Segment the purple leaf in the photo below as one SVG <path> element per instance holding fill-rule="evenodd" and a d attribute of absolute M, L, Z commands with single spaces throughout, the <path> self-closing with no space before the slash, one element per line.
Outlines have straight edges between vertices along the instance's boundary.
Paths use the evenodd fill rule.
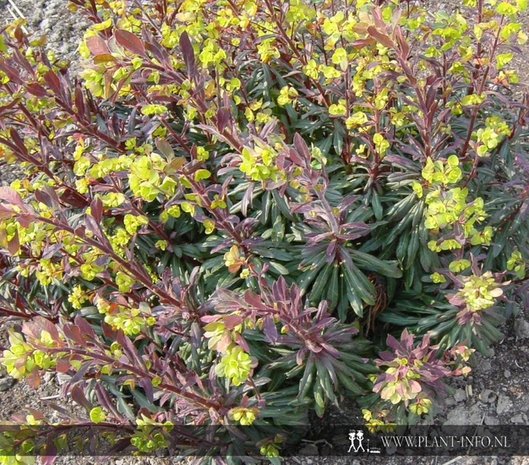
<path fill-rule="evenodd" d="M 79 315 L 76 315 L 74 321 L 75 324 L 81 331 L 85 336 L 93 338 L 95 336 L 95 332 L 91 325 L 84 319 Z"/>
<path fill-rule="evenodd" d="M 114 33 L 117 43 L 128 51 L 136 55 L 145 56 L 145 48 L 142 40 L 132 33 L 128 31 L 120 29 L 116 29 Z"/>
<path fill-rule="evenodd" d="M 86 372 L 93 366 L 93 362 L 85 362 L 77 372 L 70 380 L 70 384 L 75 384 L 81 380 Z"/>
<path fill-rule="evenodd" d="M 42 203 L 51 208 L 53 207 L 53 203 L 51 197 L 46 193 L 41 190 L 35 190 L 34 194 L 37 201 Z"/>
<path fill-rule="evenodd" d="M 84 98 L 82 90 L 80 86 L 76 86 L 74 99 L 78 114 L 83 117 L 85 116 L 86 108 L 88 107 L 85 107 Z"/>
<path fill-rule="evenodd" d="M 402 344 L 405 348 L 410 349 L 413 347 L 413 335 L 410 334 L 407 329 L 404 329 L 404 330 L 401 335 L 401 342 Z"/>
<path fill-rule="evenodd" d="M 387 346 L 395 350 L 399 350 L 401 347 L 399 341 L 397 341 L 395 337 L 390 334 L 387 335 L 386 344 Z"/>
<path fill-rule="evenodd" d="M 48 438 L 46 446 L 46 453 L 50 455 L 42 456 L 40 457 L 40 461 L 42 465 L 51 465 L 56 461 L 57 457 L 57 451 L 55 446 L 52 441 L 52 438 Z"/>
<path fill-rule="evenodd" d="M 9 133 L 12 141 L 20 152 L 24 155 L 27 156 L 29 155 L 26 147 L 23 140 L 19 134 L 15 129 L 11 128 L 10 129 Z"/>
<path fill-rule="evenodd" d="M 143 378 L 139 380 L 138 381 L 138 385 L 142 387 L 144 389 L 146 398 L 151 403 L 155 402 L 154 401 L 154 397 L 153 386 L 151 380 L 147 378 Z"/>
<path fill-rule="evenodd" d="M 92 232 L 97 239 L 105 246 L 110 249 L 112 248 L 108 239 L 104 234 L 99 224 L 96 220 L 92 215 L 85 215 L 85 223 L 88 230 Z"/>
<path fill-rule="evenodd" d="M 394 44 L 395 45 L 388 35 L 385 34 L 380 31 L 375 27 L 370 25 L 367 29 L 368 34 L 372 37 L 377 41 L 386 47 L 390 48 L 394 48 Z"/>
<path fill-rule="evenodd" d="M 264 318 L 264 324 L 263 328 L 264 334 L 268 342 L 274 344 L 276 343 L 278 339 L 278 335 L 277 328 L 274 322 L 272 317 L 268 316 Z"/>
<path fill-rule="evenodd" d="M 116 340 L 122 347 L 123 351 L 127 356 L 131 364 L 135 365 L 145 371 L 145 365 L 143 359 L 139 355 L 136 348 L 128 337 L 124 335 L 122 331 L 118 331 Z"/>
<path fill-rule="evenodd" d="M 45 97 L 47 94 L 46 90 L 44 87 L 37 83 L 27 83 L 25 87 L 28 92 L 33 95 L 40 98 Z"/>
<path fill-rule="evenodd" d="M 83 208 L 88 205 L 88 201 L 84 198 L 82 194 L 80 194 L 74 190 L 71 189 L 67 190 L 61 195 L 60 200 L 65 203 L 77 208 Z"/>
<path fill-rule="evenodd" d="M 90 208 L 91 214 L 98 223 L 100 223 L 102 219 L 103 207 L 102 201 L 99 197 L 95 197 L 91 203 Z"/>
<path fill-rule="evenodd" d="M 245 339 L 240 333 L 236 332 L 234 337 L 236 344 L 242 347 L 245 352 L 250 352 L 251 350 L 248 344 Z"/>
<path fill-rule="evenodd" d="M 326 262 L 330 264 L 331 263 L 335 260 L 336 254 L 337 242 L 333 240 L 329 244 L 326 250 L 326 255 L 325 253 L 326 258 Z"/>
<path fill-rule="evenodd" d="M 304 139 L 297 133 L 294 136 L 294 146 L 298 152 L 304 159 L 306 163 L 310 162 L 311 155 L 308 147 Z"/>
<path fill-rule="evenodd" d="M 221 108 L 217 113 L 217 127 L 222 133 L 230 121 L 231 117 L 229 110 L 225 108 Z"/>
<path fill-rule="evenodd" d="M 87 410 L 89 410 L 92 408 L 92 404 L 88 401 L 84 394 L 83 390 L 79 387 L 79 386 L 75 385 L 71 388 L 70 393 L 71 397 L 73 401 L 80 405 Z"/>
<path fill-rule="evenodd" d="M 8 76 L 11 81 L 15 83 L 20 85 L 24 84 L 24 81 L 20 79 L 20 76 L 18 70 L 8 65 L 6 61 L 2 60 L 0 62 L 0 71 L 2 71 Z"/>
<path fill-rule="evenodd" d="M 185 31 L 181 35 L 179 41 L 180 48 L 182 52 L 185 64 L 188 72 L 188 76 L 190 76 L 194 73 L 195 65 L 195 60 L 193 47 L 188 35 Z"/>

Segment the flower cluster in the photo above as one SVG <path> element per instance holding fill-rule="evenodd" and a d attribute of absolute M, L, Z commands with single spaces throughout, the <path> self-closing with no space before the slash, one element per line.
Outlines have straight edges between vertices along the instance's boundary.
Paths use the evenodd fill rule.
<path fill-rule="evenodd" d="M 470 353 L 467 347 L 460 346 L 445 354 L 443 360 L 437 357 L 438 346 L 431 345 L 427 334 L 416 347 L 413 342 L 414 337 L 405 330 L 401 334 L 400 342 L 391 336 L 387 337 L 387 345 L 392 351 L 382 352 L 376 361 L 376 365 L 385 367 L 384 372 L 377 377 L 374 384 L 373 391 L 379 393 L 381 398 L 394 405 L 402 404 L 413 414 L 420 415 L 429 412 L 432 405 L 432 395 L 442 390 L 441 380 L 457 372 L 467 375 L 470 370 L 469 366 L 462 366 L 458 362 L 468 360 Z M 457 364 L 455 368 L 449 365 Z"/>
<path fill-rule="evenodd" d="M 448 295 L 448 300 L 454 305 L 461 309 L 457 316 L 460 324 L 471 322 L 477 324 L 482 323 L 483 311 L 489 309 L 498 304 L 498 300 L 503 294 L 501 287 L 509 284 L 509 282 L 498 282 L 498 278 L 489 271 L 479 275 L 461 276 L 460 279 L 462 286 L 457 293 Z"/>
<path fill-rule="evenodd" d="M 239 346 L 233 346 L 228 348 L 215 368 L 215 373 L 219 376 L 229 378 L 233 385 L 238 386 L 246 380 L 250 374 L 252 363 L 250 356 Z"/>
<path fill-rule="evenodd" d="M 422 172 L 422 176 L 430 187 L 424 199 L 426 205 L 424 225 L 432 235 L 441 235 L 438 239 L 429 241 L 428 246 L 432 251 L 439 252 L 448 250 L 461 249 L 468 238 L 472 245 L 490 243 L 492 231 L 490 226 L 485 227 L 483 231 L 478 231 L 475 226 L 485 220 L 486 214 L 483 208 L 484 202 L 482 198 L 478 197 L 468 204 L 467 198 L 469 194 L 468 188 L 454 187 L 447 187 L 458 183 L 462 177 L 462 171 L 457 156 L 452 155 L 447 158 L 446 164 L 439 160 L 435 162 L 428 158 Z M 413 188 L 419 198 L 423 196 L 423 185 L 414 181 Z M 460 235 L 462 239 L 457 239 Z"/>

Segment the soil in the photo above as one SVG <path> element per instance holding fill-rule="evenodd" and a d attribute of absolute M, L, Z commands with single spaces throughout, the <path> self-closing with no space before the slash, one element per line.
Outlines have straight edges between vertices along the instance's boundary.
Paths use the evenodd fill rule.
<path fill-rule="evenodd" d="M 505 338 L 494 346 L 489 356 L 476 355 L 473 362 L 473 370 L 467 378 L 454 381 L 450 386 L 450 390 L 433 421 L 443 424 L 529 425 L 529 315 L 522 311 L 504 326 Z M 76 47 L 86 24 L 66 8 L 67 0 L 15 0 L 18 7 L 27 19 L 27 28 L 31 31 L 47 34 L 50 48 L 59 56 L 72 60 L 72 72 L 77 71 Z M 321 444 L 306 442 L 300 447 L 299 456 L 287 458 L 284 462 L 289 465 L 361 465 L 368 464 L 401 465 L 411 463 L 422 465 L 529 465 L 529 457 L 417 457 L 411 458 L 385 457 L 367 458 L 318 456 Z M 73 410 L 73 405 L 59 398 L 60 385 L 57 379 L 50 375 L 37 390 L 30 389 L 24 381 L 14 382 L 0 370 L 0 422 L 8 420 L 12 414 L 36 408 L 53 418 L 57 414 L 53 408 L 54 401 Z M 183 463 L 172 459 L 119 457 L 106 462 L 91 458 L 76 458 L 75 462 L 81 465 L 108 463 L 119 465 L 147 464 L 160 465 Z M 323 421 L 362 424 L 360 411 L 351 403 L 344 402 L 340 409 L 332 410 Z M 520 77 L 520 90 L 529 86 L 529 47 L 525 46 L 524 54 L 515 59 Z M 0 185 L 8 184 L 21 173 L 12 167 L 0 166 Z M 453 0 L 444 0 L 435 2 L 431 1 L 433 12 L 442 9 L 449 10 L 460 7 L 462 2 Z M 11 19 L 6 7 L 8 0 L 0 0 L 0 26 Z M 64 456 L 55 463 L 70 464 L 73 459 Z M 529 32 L 529 14 L 525 21 L 524 30 Z M 0 335 L 0 345 L 5 345 L 5 333 Z"/>

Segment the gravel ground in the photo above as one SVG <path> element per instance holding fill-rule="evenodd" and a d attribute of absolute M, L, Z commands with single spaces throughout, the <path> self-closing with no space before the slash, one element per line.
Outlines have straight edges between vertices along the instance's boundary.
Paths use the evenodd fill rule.
<path fill-rule="evenodd" d="M 72 13 L 67 7 L 67 0 L 14 0 L 14 2 L 27 20 L 27 31 L 47 36 L 48 48 L 56 53 L 56 56 L 71 61 L 71 73 L 76 73 L 79 69 L 77 54 L 77 47 L 85 29 L 89 22 L 78 15 Z M 6 164 L 0 161 L 0 186 L 8 185 L 23 174 L 24 170 L 14 164 Z M 8 0 L 0 0 L 0 28 L 14 19 L 9 11 L 11 7 Z"/>
<path fill-rule="evenodd" d="M 472 373 L 465 379 L 458 380 L 452 384 L 450 393 L 435 418 L 435 423 L 448 424 L 510 424 L 527 425 L 529 414 L 529 322 L 528 315 L 520 314 L 505 327 L 506 338 L 495 346 L 490 357 L 476 356 Z M 48 35 L 49 46 L 58 56 L 73 60 L 72 73 L 76 71 L 75 58 L 76 46 L 85 24 L 66 8 L 66 0 L 15 0 L 28 21 L 28 29 Z M 321 445 L 307 442 L 299 451 L 299 455 L 285 460 L 287 465 L 356 465 L 373 464 L 396 465 L 413 464 L 428 465 L 529 465 L 529 457 L 419 457 L 409 458 L 387 457 L 368 458 L 350 457 L 318 457 Z M 7 419 L 14 413 L 33 408 L 43 408 L 47 414 L 54 415 L 52 404 L 58 401 L 56 397 L 60 388 L 55 378 L 49 377 L 37 391 L 31 389 L 23 382 L 15 382 L 0 372 L 0 419 Z M 88 458 L 75 458 L 78 465 L 109 463 L 116 465 L 133 465 L 143 464 L 156 465 L 177 464 L 177 460 L 148 458 L 137 459 L 122 457 L 105 462 Z M 353 405 L 345 403 L 340 410 L 333 410 L 323 421 L 333 423 L 360 423 L 359 410 Z M 527 86 L 529 79 L 528 54 L 518 58 L 516 63 L 520 74 L 520 86 Z M 9 183 L 20 174 L 11 167 L 0 166 L 0 185 Z M 433 12 L 436 8 L 450 10 L 461 5 L 460 1 L 446 0 L 441 2 L 431 2 Z M 10 18 L 6 8 L 7 0 L 0 0 L 0 25 Z M 57 463 L 68 464 L 73 461 L 68 458 L 60 458 Z M 0 343 L 4 342 L 0 334 Z"/>

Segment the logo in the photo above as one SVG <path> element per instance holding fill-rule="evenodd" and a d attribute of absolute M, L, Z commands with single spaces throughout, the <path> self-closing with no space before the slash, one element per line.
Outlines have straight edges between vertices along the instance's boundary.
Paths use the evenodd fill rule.
<path fill-rule="evenodd" d="M 349 436 L 350 446 L 348 450 L 348 453 L 354 452 L 356 454 L 360 452 L 364 453 L 375 454 L 380 454 L 380 448 L 370 447 L 370 439 L 366 439 L 364 432 L 361 430 L 349 431 Z"/>

